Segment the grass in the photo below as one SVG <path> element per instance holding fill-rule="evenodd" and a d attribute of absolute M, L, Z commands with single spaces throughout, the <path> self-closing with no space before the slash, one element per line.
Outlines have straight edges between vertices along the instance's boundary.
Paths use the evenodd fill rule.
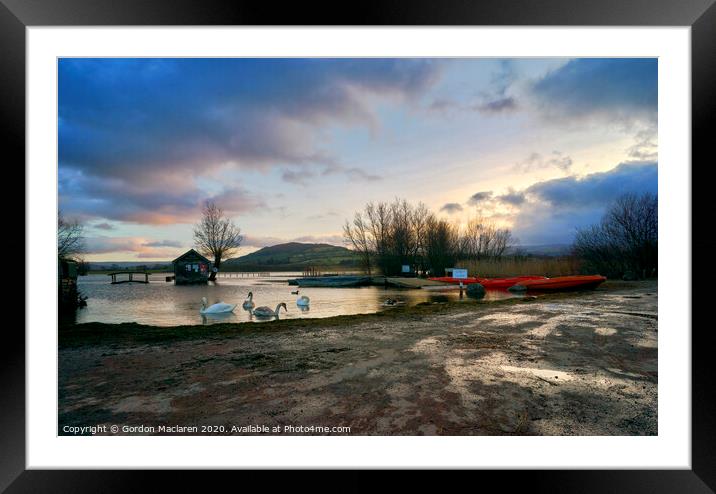
<path fill-rule="evenodd" d="M 552 257 L 548 258 L 507 258 L 499 260 L 467 261 L 460 262 L 455 265 L 466 268 L 471 276 L 492 277 L 508 277 L 524 275 L 535 275 L 551 277 L 575 275 L 580 274 L 581 263 L 578 259 L 570 257 Z"/>

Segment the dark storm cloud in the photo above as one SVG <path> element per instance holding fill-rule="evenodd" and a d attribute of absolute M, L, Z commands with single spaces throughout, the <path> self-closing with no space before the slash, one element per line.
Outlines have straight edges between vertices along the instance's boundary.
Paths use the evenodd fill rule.
<path fill-rule="evenodd" d="M 58 175 L 58 189 L 60 196 L 60 204 L 63 210 L 80 212 L 85 216 L 106 218 L 110 220 L 149 224 L 189 223 L 195 220 L 204 201 L 210 199 L 229 214 L 238 214 L 251 211 L 265 205 L 263 201 L 251 193 L 239 187 L 227 187 L 220 193 L 208 196 L 181 176 L 168 176 L 158 185 L 150 181 L 137 182 L 116 178 L 98 178 L 70 168 L 60 168 Z"/>
<path fill-rule="evenodd" d="M 458 203 L 447 203 L 441 207 L 440 210 L 445 212 L 449 214 L 453 214 L 459 212 L 463 210 L 463 207 Z"/>
<path fill-rule="evenodd" d="M 611 170 L 592 174 L 579 178 L 573 176 L 536 183 L 522 191 L 528 200 L 523 203 L 519 212 L 515 218 L 513 230 L 523 243 L 533 244 L 548 243 L 572 243 L 576 229 L 596 223 L 600 220 L 606 208 L 623 193 L 658 193 L 658 168 L 656 162 L 641 162 L 639 163 L 623 163 Z"/>
<path fill-rule="evenodd" d="M 657 164 L 653 163 L 622 163 L 610 171 L 591 174 L 579 179 L 573 176 L 546 181 L 535 184 L 526 189 L 525 193 L 533 195 L 555 207 L 565 209 L 607 204 L 626 192 L 657 192 Z"/>
<path fill-rule="evenodd" d="M 410 99 L 418 96 L 433 84 L 441 71 L 441 62 L 419 59 L 65 59 L 58 63 L 58 94 L 59 102 L 58 143 L 60 171 L 82 178 L 81 195 L 63 199 L 72 206 L 87 206 L 81 212 L 94 211 L 89 204 L 96 204 L 100 210 L 113 211 L 111 218 L 153 222 L 152 218 L 165 218 L 168 210 L 193 206 L 202 199 L 192 180 L 223 166 L 246 168 L 265 168 L 277 165 L 303 167 L 317 164 L 336 165 L 336 159 L 322 149 L 317 130 L 324 124 L 373 126 L 375 117 L 368 105 L 366 96 Z M 152 199 L 134 188 L 155 190 L 156 194 Z M 358 177 L 364 172 L 348 168 L 345 173 Z"/>
<path fill-rule="evenodd" d="M 547 117 L 558 117 L 570 119 L 597 116 L 630 121 L 636 119 L 655 120 L 657 108 L 658 62 L 656 58 L 643 59 L 625 58 L 601 59 L 586 58 L 573 60 L 553 71 L 532 85 L 531 93 Z"/>

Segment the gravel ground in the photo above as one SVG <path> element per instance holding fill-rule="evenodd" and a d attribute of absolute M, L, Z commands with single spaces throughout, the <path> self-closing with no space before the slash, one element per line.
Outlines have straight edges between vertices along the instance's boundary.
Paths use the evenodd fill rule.
<path fill-rule="evenodd" d="M 280 434 L 387 435 L 657 435 L 657 283 L 606 284 L 596 291 L 490 304 L 450 304 L 392 309 L 377 315 L 350 316 L 302 322 L 283 321 L 267 324 L 243 324 L 220 328 L 155 328 L 133 325 L 82 325 L 60 330 L 59 369 L 59 434 L 73 434 L 71 427 L 106 425 L 133 426 L 119 434 L 267 434 L 246 426 L 280 427 Z M 306 427 L 287 432 L 286 426 Z"/>

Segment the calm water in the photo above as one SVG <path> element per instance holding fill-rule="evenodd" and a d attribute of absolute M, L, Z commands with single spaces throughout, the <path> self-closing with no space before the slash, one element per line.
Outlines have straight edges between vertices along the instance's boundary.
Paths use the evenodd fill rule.
<path fill-rule="evenodd" d="M 99 274 L 78 277 L 78 286 L 82 294 L 88 297 L 88 306 L 77 311 L 77 323 L 96 322 L 112 323 L 133 322 L 161 326 L 231 322 L 259 321 L 240 307 L 249 291 L 253 291 L 256 306 L 269 306 L 272 310 L 280 302 L 286 302 L 288 312 L 281 310 L 280 319 L 307 318 L 318 318 L 349 314 L 371 313 L 392 308 L 383 306 L 385 299 L 392 298 L 411 306 L 423 302 L 441 302 L 459 299 L 459 291 L 432 291 L 417 289 L 386 289 L 382 287 L 338 288 L 300 288 L 300 294 L 310 297 L 310 308 L 301 310 L 296 304 L 297 295 L 290 294 L 299 287 L 287 285 L 287 280 L 294 278 L 301 273 L 289 274 L 283 273 L 261 278 L 246 278 L 220 279 L 216 284 L 187 286 L 175 286 L 172 282 L 166 283 L 164 278 L 172 273 L 150 275 L 150 284 L 130 283 L 111 285 L 108 276 Z M 204 317 L 199 312 L 202 297 L 206 297 L 210 305 L 219 301 L 238 305 L 232 314 Z M 505 291 L 488 291 L 484 302 L 515 296 Z M 464 301 L 473 302 L 465 296 Z"/>

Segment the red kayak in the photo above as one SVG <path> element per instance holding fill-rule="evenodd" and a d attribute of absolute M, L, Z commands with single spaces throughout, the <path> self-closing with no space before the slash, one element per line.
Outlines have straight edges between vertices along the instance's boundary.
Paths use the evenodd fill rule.
<path fill-rule="evenodd" d="M 516 276 L 518 277 L 500 278 L 482 278 L 476 277 L 470 278 L 436 277 L 428 278 L 431 280 L 454 284 L 458 284 L 461 282 L 465 285 L 477 283 L 482 284 L 485 289 L 506 289 L 518 283 L 525 281 L 547 279 L 542 276 Z"/>
<path fill-rule="evenodd" d="M 534 291 L 561 291 L 583 289 L 593 289 L 605 281 L 607 277 L 596 275 L 589 275 L 587 276 L 569 276 L 521 281 L 510 288 L 513 291 L 525 290 Z"/>
<path fill-rule="evenodd" d="M 479 281 L 485 289 L 507 289 L 519 283 L 530 281 L 542 280 L 547 279 L 543 276 L 517 276 L 519 277 L 503 278 L 480 278 Z"/>

